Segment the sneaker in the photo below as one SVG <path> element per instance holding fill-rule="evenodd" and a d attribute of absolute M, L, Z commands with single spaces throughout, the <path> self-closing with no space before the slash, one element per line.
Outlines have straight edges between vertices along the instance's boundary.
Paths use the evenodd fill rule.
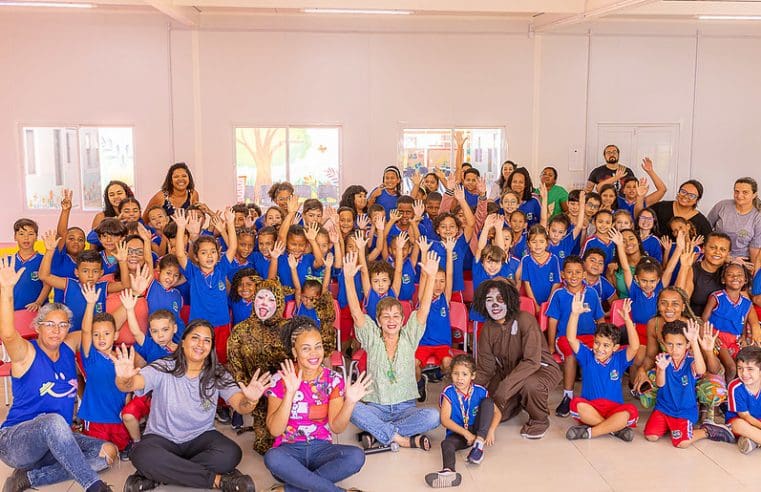
<path fill-rule="evenodd" d="M 137 492 L 154 489 L 154 488 L 158 487 L 158 483 L 143 476 L 138 473 L 134 473 L 128 477 L 124 485 L 123 492 Z"/>
<path fill-rule="evenodd" d="M 240 414 L 236 412 L 233 412 L 231 420 L 231 425 L 234 430 L 239 430 L 243 428 L 243 415 Z"/>
<path fill-rule="evenodd" d="M 129 461 L 130 459 L 130 455 L 132 451 L 134 448 L 135 443 L 134 442 L 130 442 L 123 450 L 119 452 L 119 457 L 121 461 Z"/>
<path fill-rule="evenodd" d="M 231 420 L 231 416 L 230 409 L 225 407 L 219 407 L 218 405 L 216 412 L 216 420 L 222 424 L 230 424 Z"/>
<path fill-rule="evenodd" d="M 220 489 L 224 492 L 255 492 L 255 487 L 253 479 L 249 475 L 245 475 L 235 468 L 232 472 L 222 475 L 220 479 Z"/>
<path fill-rule="evenodd" d="M 531 432 L 525 431 L 521 433 L 521 437 L 531 440 L 537 440 L 541 439 L 545 436 L 546 432 L 546 430 L 539 432 Z"/>
<path fill-rule="evenodd" d="M 625 428 L 610 434 L 626 442 L 631 442 L 634 438 L 634 434 L 633 430 L 629 427 L 625 427 Z"/>
<path fill-rule="evenodd" d="M 484 452 L 482 448 L 474 445 L 471 449 L 467 457 L 467 461 L 473 464 L 479 465 L 483 461 L 484 457 Z"/>
<path fill-rule="evenodd" d="M 566 437 L 568 440 L 591 439 L 591 427 L 584 425 L 577 425 L 569 428 L 566 433 Z"/>
<path fill-rule="evenodd" d="M 27 489 L 32 488 L 26 471 L 21 469 L 15 469 L 11 475 L 6 479 L 3 487 L 2 492 L 21 492 Z"/>
<path fill-rule="evenodd" d="M 444 470 L 434 473 L 430 473 L 425 476 L 425 480 L 428 485 L 433 488 L 442 488 L 459 486 L 461 482 L 461 475 L 456 472 L 448 470 Z"/>
<path fill-rule="evenodd" d="M 700 428 L 705 431 L 709 440 L 721 442 L 734 443 L 735 439 L 731 431 L 727 426 L 709 422 L 705 422 Z"/>
<path fill-rule="evenodd" d="M 742 436 L 737 440 L 737 444 L 739 449 L 741 453 L 746 455 L 751 453 L 755 449 L 758 447 L 758 443 L 744 436 Z"/>
<path fill-rule="evenodd" d="M 556 415 L 560 417 L 568 417 L 570 413 L 570 406 L 571 398 L 565 395 L 560 403 L 556 409 Z"/>
<path fill-rule="evenodd" d="M 425 402 L 427 395 L 427 383 L 428 379 L 426 375 L 422 374 L 420 379 L 417 381 L 417 385 L 419 393 L 418 402 Z"/>
<path fill-rule="evenodd" d="M 113 489 L 107 484 L 101 480 L 98 480 L 98 481 L 89 487 L 88 486 L 87 492 L 113 492 Z"/>

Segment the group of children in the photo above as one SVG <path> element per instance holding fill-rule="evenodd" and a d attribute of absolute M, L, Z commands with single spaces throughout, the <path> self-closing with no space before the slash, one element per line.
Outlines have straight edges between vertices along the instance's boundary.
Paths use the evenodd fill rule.
<path fill-rule="evenodd" d="M 403 196 L 400 170 L 391 165 L 384 171 L 382 184 L 370 193 L 360 186 L 348 186 L 336 210 L 311 197 L 301 203 L 290 183 L 275 183 L 269 193 L 272 205 L 264 211 L 254 204 L 239 204 L 215 214 L 200 203 L 169 211 L 159 205 L 143 211 L 126 184 L 112 181 L 105 190 L 106 213 L 95 218 L 92 231 L 68 226 L 72 193 L 64 192 L 57 229 L 42 235 L 47 252 L 35 253 L 38 225 L 27 218 L 15 222 L 16 268 L 26 268 L 14 291 L 15 309 L 37 310 L 51 295 L 73 310 L 72 331 L 82 330 L 81 372 L 86 383 L 78 413 L 85 433 L 114 442 L 127 458 L 131 444 L 140 440 L 140 422 L 150 412 L 150 396 L 130 398 L 116 388 L 110 355 L 118 342 L 133 343 L 146 364 L 175 351 L 187 319 L 206 318 L 215 328 L 218 360 L 226 362 L 226 341 L 232 326 L 250 316 L 258 279 L 273 279 L 292 290 L 293 312 L 320 321 L 314 302 L 329 292 L 337 301 L 341 341 L 347 353 L 356 349 L 342 266 L 345 253 L 357 254 L 360 267 L 352 281 L 367 314 L 374 316 L 378 302 L 389 295 L 414 308 L 426 282 L 433 282 L 433 299 L 424 335 L 415 356 L 420 399 L 426 399 L 427 368 L 434 367 L 452 380 L 440 397 L 441 420 L 448 433 L 443 445 L 445 473 L 454 473 L 454 450 L 472 445 L 468 461 L 480 463 L 484 444 L 493 444 L 496 425 L 485 388 L 473 384 L 476 363 L 470 355 L 453 355 L 453 342 L 463 341 L 452 329 L 452 305 L 469 301 L 466 287 L 499 277 L 518 285 L 537 316 L 545 320 L 548 345 L 564 367 L 563 398 L 556 412 L 560 416 L 572 415 L 580 423 L 567 430 L 569 440 L 610 434 L 631 442 L 638 415 L 636 407 L 623 401 L 623 373 L 642 364 L 648 340 L 648 322 L 659 314 L 659 294 L 676 280 L 679 268 L 690 268 L 701 245 L 684 220 L 670 224 L 676 241 L 662 243 L 653 234 L 653 211 L 642 206 L 651 199 L 636 180 L 624 183 L 624 195 L 607 201 L 604 194 L 570 191 L 564 209 L 551 210 L 543 183 L 535 193 L 528 172 L 521 167 L 510 174 L 507 188 L 495 201 L 486 197 L 487 184 L 476 169 L 463 164 L 446 177 L 436 173 L 416 180 L 420 187 Z M 670 432 L 674 446 L 684 447 L 701 438 L 733 442 L 735 434 L 744 453 L 761 444 L 761 348 L 745 345 L 746 339 L 761 343 L 761 333 L 748 289 L 761 295 L 759 264 L 753 282 L 745 266 L 733 263 L 723 268 L 724 289 L 711 295 L 701 323 L 679 319 L 664 323 L 659 334 L 662 352 L 655 359 L 656 404 L 644 432 L 648 441 Z M 706 420 L 698 430 L 695 383 L 713 357 L 718 357 L 729 385 L 726 427 Z M 431 251 L 437 253 L 441 266 L 434 277 L 421 276 L 417 261 Z M 471 309 L 469 318 L 475 349 L 480 325 L 487 320 Z M 581 397 L 573 396 L 578 367 L 582 375 Z M 630 298 L 611 314 L 611 307 L 623 292 Z M 425 479 L 433 486 L 441 486 L 440 473 Z M 610 316 L 622 319 L 624 328 L 604 321 Z"/>

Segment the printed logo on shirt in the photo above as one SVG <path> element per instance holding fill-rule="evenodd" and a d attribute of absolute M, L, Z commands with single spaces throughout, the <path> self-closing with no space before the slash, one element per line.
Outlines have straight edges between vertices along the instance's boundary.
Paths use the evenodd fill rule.
<path fill-rule="evenodd" d="M 411 283 L 411 278 L 409 274 L 404 274 L 402 277 L 402 282 L 403 284 L 407 284 Z"/>
<path fill-rule="evenodd" d="M 179 307 L 177 302 L 175 301 L 173 302 L 172 303 L 172 310 L 176 312 L 179 311 Z"/>
<path fill-rule="evenodd" d="M 30 277 L 32 281 L 39 281 L 39 279 L 38 272 L 34 271 L 33 270 Z"/>
<path fill-rule="evenodd" d="M 610 380 L 613 381 L 617 381 L 619 378 L 619 374 L 617 370 L 614 369 L 610 371 Z"/>
<path fill-rule="evenodd" d="M 672 434 L 672 439 L 674 439 L 676 440 L 681 438 L 682 436 L 682 432 L 679 430 L 673 430 L 671 434 Z"/>
<path fill-rule="evenodd" d="M 683 386 L 687 386 L 689 383 L 689 379 L 687 375 L 683 375 L 681 379 L 681 383 Z"/>
<path fill-rule="evenodd" d="M 554 273 L 552 272 L 550 272 L 548 276 L 548 280 L 550 283 L 554 283 Z"/>
<path fill-rule="evenodd" d="M 445 318 L 447 314 L 446 311 L 446 307 L 441 306 L 440 315 L 443 318 Z"/>
<path fill-rule="evenodd" d="M 218 290 L 223 291 L 227 290 L 226 289 L 226 286 L 224 281 L 219 281 L 218 286 Z"/>
<path fill-rule="evenodd" d="M 561 259 L 566 257 L 565 251 L 562 250 L 558 252 L 558 257 L 561 258 Z"/>
<path fill-rule="evenodd" d="M 96 303 L 95 308 L 95 312 L 98 313 L 102 313 L 103 311 L 103 307 L 102 303 Z"/>

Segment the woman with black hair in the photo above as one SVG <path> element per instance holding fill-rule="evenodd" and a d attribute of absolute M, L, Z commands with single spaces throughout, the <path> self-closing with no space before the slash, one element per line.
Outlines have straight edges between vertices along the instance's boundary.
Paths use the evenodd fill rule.
<path fill-rule="evenodd" d="M 349 185 L 344 192 L 339 203 L 339 207 L 348 207 L 354 210 L 357 216 L 367 213 L 367 207 L 368 203 L 367 196 L 367 191 L 362 185 Z"/>
<path fill-rule="evenodd" d="M 660 227 L 657 232 L 658 236 L 666 234 L 670 235 L 671 231 L 666 227 L 673 217 L 681 217 L 691 222 L 695 227 L 697 234 L 705 237 L 712 231 L 712 227 L 708 220 L 697 208 L 699 202 L 703 195 L 704 189 L 702 184 L 698 180 L 691 179 L 681 184 L 676 195 L 675 200 L 661 201 L 649 206 L 656 215 L 657 221 Z"/>
<path fill-rule="evenodd" d="M 519 294 L 515 286 L 505 279 L 493 279 L 482 283 L 475 292 L 473 307 L 487 319 L 482 328 L 478 343 L 478 357 L 475 383 L 487 388 L 502 416 L 502 421 L 508 420 L 524 409 L 530 417 L 521 430 L 521 436 L 528 439 L 541 439 L 545 434 L 550 424 L 548 401 L 549 393 L 559 384 L 562 374 L 558 365 L 550 354 L 544 337 L 534 316 L 519 310 Z"/>
<path fill-rule="evenodd" d="M 526 215 L 527 228 L 540 222 L 541 214 L 541 204 L 537 198 L 533 195 L 533 184 L 529 173 L 527 169 L 523 167 L 519 167 L 514 170 L 508 178 L 506 184 L 507 188 L 517 193 L 522 198 L 518 208 Z"/>
<path fill-rule="evenodd" d="M 499 199 L 506 190 L 509 189 L 506 184 L 509 177 L 516 168 L 516 164 L 512 160 L 507 160 L 502 164 L 499 178 L 493 183 L 493 184 L 488 197 L 495 200 Z"/>
<path fill-rule="evenodd" d="M 172 217 L 176 209 L 181 208 L 187 210 L 189 206 L 200 201 L 198 192 L 195 190 L 195 186 L 192 174 L 187 164 L 183 162 L 172 164 L 168 170 L 160 191 L 155 194 L 150 200 L 146 206 L 143 218 L 144 222 L 148 223 L 149 219 L 147 215 L 148 211 L 154 206 L 161 206 L 165 210 L 168 217 Z"/>
<path fill-rule="evenodd" d="M 114 359 L 117 387 L 123 392 L 134 392 L 140 396 L 152 391 L 152 407 L 144 437 L 133 449 L 130 458 L 137 471 L 128 477 L 124 487 L 124 492 L 136 492 L 152 489 L 163 483 L 203 489 L 216 488 L 226 491 L 255 492 L 254 483 L 251 477 L 240 473 L 236 468 L 242 457 L 242 451 L 236 443 L 215 430 L 214 423 L 218 398 L 222 398 L 236 411 L 243 414 L 252 412 L 269 384 L 271 374 L 256 372 L 248 384 L 237 383 L 218 361 L 214 347 L 214 329 L 208 321 L 198 319 L 189 323 L 183 335 L 180 347 L 170 356 L 160 359 L 141 369 L 134 367 L 134 350 L 122 347 Z"/>
<path fill-rule="evenodd" d="M 125 199 L 130 198 L 134 198 L 134 194 L 129 185 L 121 181 L 113 180 L 106 185 L 104 192 L 103 199 L 104 206 L 103 211 L 97 213 L 93 219 L 91 229 L 96 229 L 99 224 L 106 218 L 117 217 L 119 214 L 117 210 L 120 203 Z"/>

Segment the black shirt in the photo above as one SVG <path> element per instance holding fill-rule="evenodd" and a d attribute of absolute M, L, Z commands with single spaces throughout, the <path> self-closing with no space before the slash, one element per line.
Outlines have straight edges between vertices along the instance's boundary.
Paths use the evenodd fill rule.
<path fill-rule="evenodd" d="M 693 274 L 693 291 L 690 300 L 690 306 L 695 314 L 699 317 L 702 315 L 710 295 L 715 291 L 723 289 L 723 285 L 720 276 L 720 270 L 712 273 L 703 269 L 699 261 L 692 266 Z"/>
<path fill-rule="evenodd" d="M 665 235 L 671 235 L 668 227 L 668 223 L 674 216 L 673 207 L 674 201 L 662 201 L 654 204 L 650 207 L 655 213 L 658 223 L 658 236 Z M 702 213 L 698 213 L 688 220 L 694 225 L 697 234 L 705 237 L 713 230 L 707 219 Z"/>
<path fill-rule="evenodd" d="M 596 185 L 601 181 L 609 178 L 615 175 L 616 171 L 609 168 L 605 164 L 594 169 L 590 174 L 588 180 Z M 631 169 L 625 166 L 619 164 L 619 166 L 625 170 L 625 174 L 623 178 L 612 183 L 619 194 L 622 186 L 622 180 L 629 177 L 636 177 Z"/>

